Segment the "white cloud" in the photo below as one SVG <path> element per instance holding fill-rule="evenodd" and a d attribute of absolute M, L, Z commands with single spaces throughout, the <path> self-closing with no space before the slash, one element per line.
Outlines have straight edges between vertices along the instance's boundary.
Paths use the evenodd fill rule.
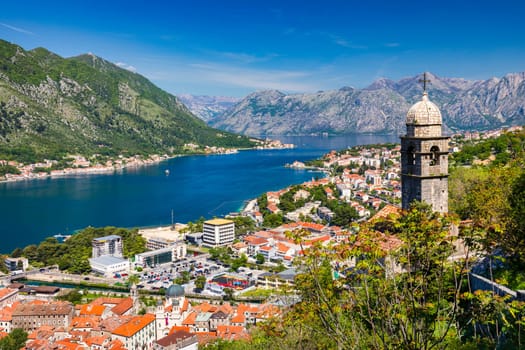
<path fill-rule="evenodd" d="M 207 62 L 201 63 L 177 64 L 177 69 L 158 71 L 147 74 L 150 79 L 181 84 L 185 82 L 193 82 L 198 81 L 201 85 L 206 85 L 243 88 L 250 90 L 275 89 L 281 90 L 287 92 L 296 92 L 315 91 L 319 87 L 308 82 L 312 75 L 310 72 L 295 70 L 284 70 L 247 68 L 243 68 L 232 65 L 227 65 Z"/>
<path fill-rule="evenodd" d="M 123 62 L 116 62 L 115 65 L 117 65 L 119 67 L 130 71 L 136 73 L 137 71 L 136 67 L 133 66 L 125 63 Z"/>
<path fill-rule="evenodd" d="M 5 27 L 9 29 L 17 32 L 26 34 L 30 35 L 34 35 L 34 33 L 30 31 L 4 23 L 0 22 L 0 25 Z"/>
<path fill-rule="evenodd" d="M 395 47 L 399 47 L 400 45 L 400 43 L 394 42 L 389 42 L 391 43 L 387 43 L 383 46 L 392 48 Z"/>

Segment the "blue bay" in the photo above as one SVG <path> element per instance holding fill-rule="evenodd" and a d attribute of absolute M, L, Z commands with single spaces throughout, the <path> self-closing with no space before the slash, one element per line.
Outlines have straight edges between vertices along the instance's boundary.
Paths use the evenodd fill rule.
<path fill-rule="evenodd" d="M 331 149 L 340 149 L 359 144 L 398 142 L 397 136 L 365 135 L 346 135 L 330 137 L 307 136 L 301 137 L 279 137 L 283 142 L 296 144 L 298 148 L 282 150 L 244 151 L 230 155 L 192 156 L 174 158 L 151 166 L 129 169 L 112 174 L 75 176 L 0 184 L 0 252 L 10 252 L 15 248 L 39 242 L 43 239 L 58 233 L 67 234 L 88 226 L 107 226 L 134 227 L 168 225 L 171 221 L 171 210 L 177 223 L 195 220 L 202 216 L 206 218 L 223 215 L 240 209 L 246 200 L 254 198 L 267 191 L 280 189 L 292 184 L 300 183 L 322 174 L 285 168 L 285 164 L 297 160 L 302 161 L 317 158 Z M 169 169 L 169 175 L 164 174 Z"/>

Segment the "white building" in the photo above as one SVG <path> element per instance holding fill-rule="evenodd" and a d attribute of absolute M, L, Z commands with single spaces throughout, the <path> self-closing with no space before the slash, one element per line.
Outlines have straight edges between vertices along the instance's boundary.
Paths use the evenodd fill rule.
<path fill-rule="evenodd" d="M 204 222 L 203 227 L 203 245 L 212 247 L 221 246 L 225 246 L 230 244 L 234 241 L 235 235 L 235 225 L 233 221 L 225 219 L 213 219 Z"/>
<path fill-rule="evenodd" d="M 129 260 L 116 257 L 108 255 L 89 259 L 90 264 L 92 271 L 101 274 L 105 276 L 111 277 L 117 273 L 129 273 L 130 269 L 130 264 Z"/>
<path fill-rule="evenodd" d="M 121 258 L 123 257 L 123 242 L 121 237 L 116 235 L 111 235 L 107 236 L 94 238 L 92 242 L 92 258 L 97 258 L 101 256 L 108 255 Z"/>
<path fill-rule="evenodd" d="M 146 314 L 142 316 L 135 316 L 129 321 L 116 328 L 112 333 L 113 337 L 122 341 L 126 349 L 133 349 L 137 350 L 142 349 L 153 349 L 153 344 L 156 339 L 155 316 L 151 314 Z"/>

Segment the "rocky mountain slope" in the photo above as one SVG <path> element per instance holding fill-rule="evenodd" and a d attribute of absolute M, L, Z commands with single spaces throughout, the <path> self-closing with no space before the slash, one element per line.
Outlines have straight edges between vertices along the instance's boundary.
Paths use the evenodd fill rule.
<path fill-rule="evenodd" d="M 201 96 L 186 94 L 181 94 L 177 96 L 188 108 L 193 114 L 205 121 L 208 122 L 220 115 L 240 101 L 240 98 L 221 96 Z"/>
<path fill-rule="evenodd" d="M 63 58 L 42 48 L 27 51 L 16 45 L 0 40 L 0 159 L 11 159 L 30 162 L 45 159 L 59 159 L 68 154 L 81 154 L 86 155 L 99 154 L 111 156 L 132 154 L 173 153 L 183 152 L 184 144 L 243 147 L 250 146 L 251 142 L 246 138 L 213 129 L 192 114 L 176 97 L 165 92 L 140 75 L 120 68 L 106 60 L 90 54 L 69 58 Z"/>
<path fill-rule="evenodd" d="M 406 113 L 412 104 L 421 99 L 422 89 L 419 75 L 395 82 L 387 79 L 379 79 L 365 89 L 346 87 L 340 89 L 309 94 L 301 94 L 287 95 L 275 90 L 257 92 L 249 95 L 232 108 L 210 122 L 211 125 L 220 129 L 251 135 L 274 135 L 285 134 L 292 135 L 318 133 L 389 133 L 394 134 L 403 132 Z M 427 74 L 431 81 L 428 91 L 430 99 L 438 105 L 442 112 L 444 123 L 450 131 L 478 129 L 479 130 L 505 126 L 525 124 L 525 73 L 513 73 L 500 78 L 494 78 L 484 81 L 470 81 L 463 79 L 438 77 L 431 74 Z"/>

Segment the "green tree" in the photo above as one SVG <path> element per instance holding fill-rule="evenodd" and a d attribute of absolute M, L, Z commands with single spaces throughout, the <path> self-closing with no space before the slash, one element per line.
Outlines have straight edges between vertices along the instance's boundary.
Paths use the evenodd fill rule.
<path fill-rule="evenodd" d="M 276 213 L 272 213 L 265 216 L 264 215 L 263 226 L 265 227 L 272 228 L 277 227 L 283 224 L 283 218 L 282 214 Z"/>
<path fill-rule="evenodd" d="M 206 283 L 206 277 L 202 275 L 200 275 L 196 278 L 195 282 L 195 286 L 198 290 L 199 289 L 203 290 Z"/>
<path fill-rule="evenodd" d="M 262 254 L 258 253 L 255 258 L 256 258 L 256 263 L 260 265 L 260 264 L 264 264 L 265 260 L 264 256 Z"/>
<path fill-rule="evenodd" d="M 23 250 L 20 248 L 19 247 L 15 248 L 11 253 L 10 256 L 14 258 L 17 258 L 22 256 L 23 254 Z"/>
<path fill-rule="evenodd" d="M 0 340 L 0 350 L 18 350 L 24 347 L 28 334 L 24 330 L 19 328 L 15 328 L 6 336 Z"/>
<path fill-rule="evenodd" d="M 233 220 L 235 224 L 235 232 L 236 236 L 241 236 L 246 234 L 255 230 L 255 223 L 251 218 L 244 216 L 238 216 L 233 218 Z"/>

